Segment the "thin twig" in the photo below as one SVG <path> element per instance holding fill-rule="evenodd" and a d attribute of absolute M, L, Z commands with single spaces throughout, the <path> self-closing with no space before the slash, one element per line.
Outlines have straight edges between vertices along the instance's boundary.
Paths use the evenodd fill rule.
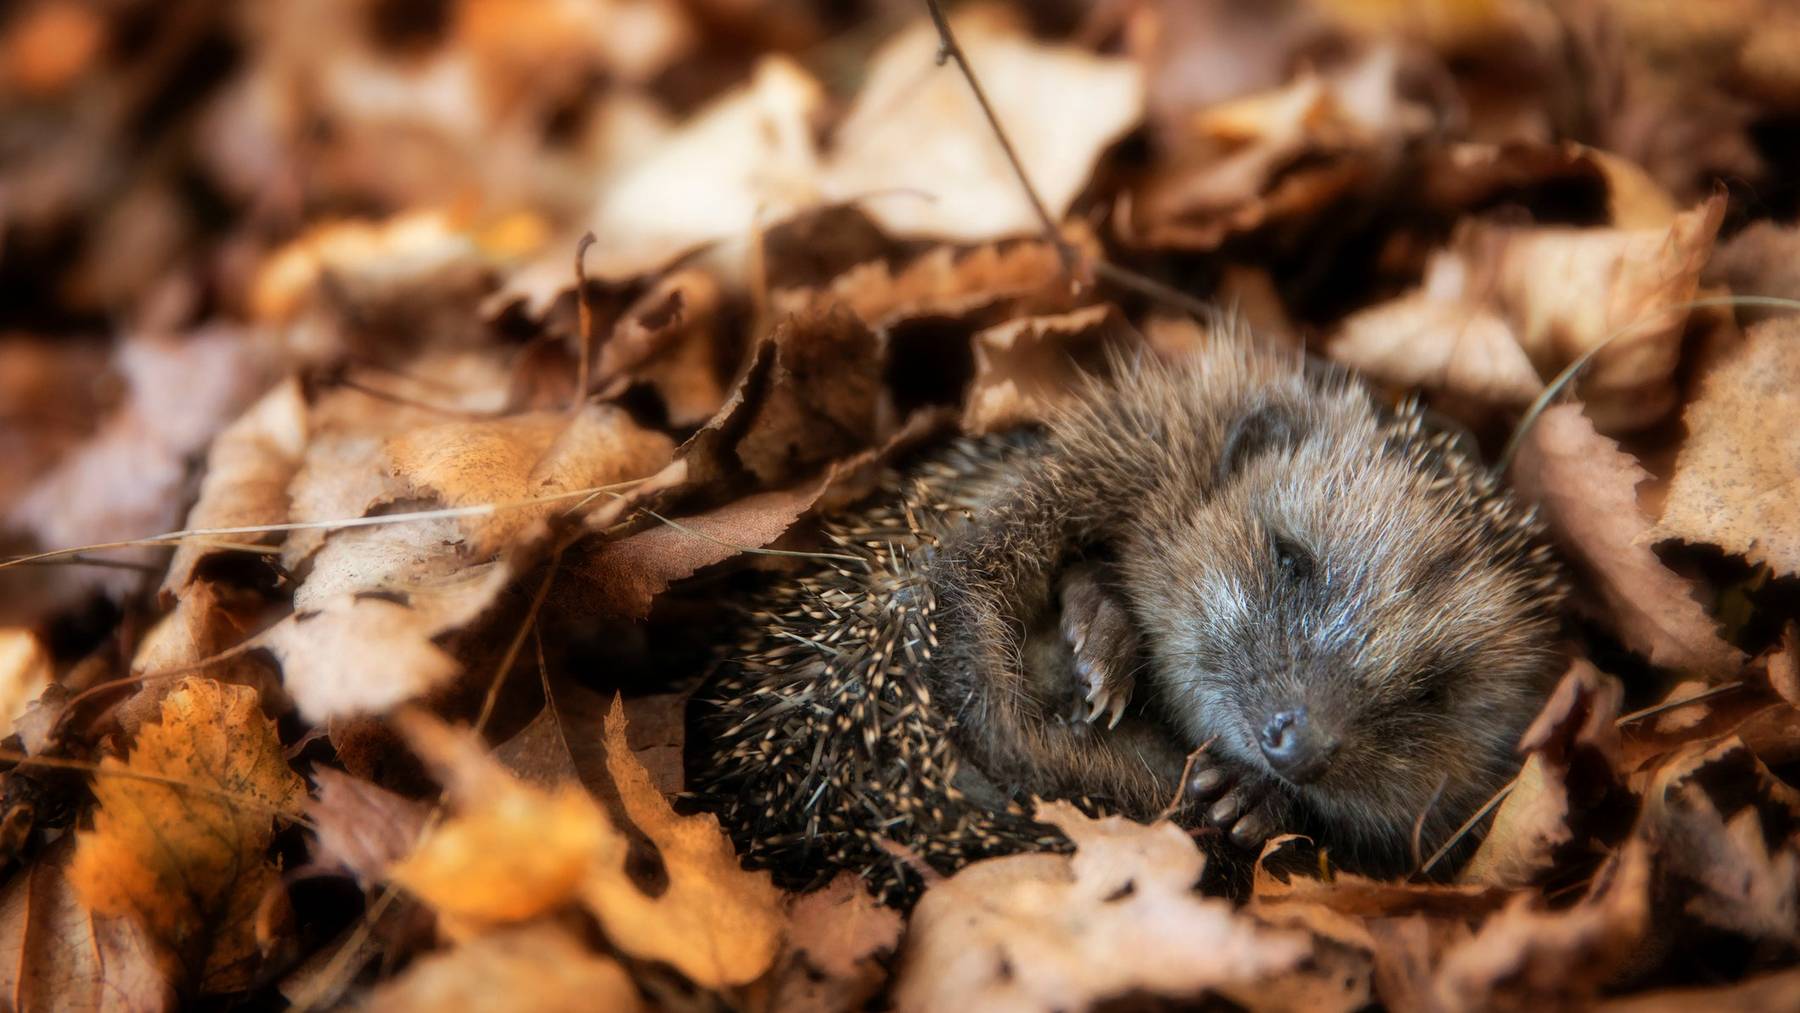
<path fill-rule="evenodd" d="M 1571 386 L 1586 367 L 1614 341 L 1658 322 L 1662 315 L 1679 311 L 1712 308 L 1732 308 L 1743 306 L 1800 310 L 1800 300 L 1758 295 L 1735 295 L 1700 298 L 1669 306 L 1633 321 L 1615 330 L 1570 363 L 1549 383 L 1528 408 L 1506 443 L 1493 467 L 1493 474 L 1500 475 L 1506 472 L 1522 447 L 1524 440 L 1537 421 L 1563 391 Z"/>
<path fill-rule="evenodd" d="M 1430 812 L 1440 800 L 1449 782 L 1449 772 L 1445 771 L 1440 777 L 1434 791 L 1423 807 L 1414 822 L 1410 839 L 1411 855 L 1415 869 L 1423 866 L 1422 851 L 1422 839 L 1424 825 Z"/>
<path fill-rule="evenodd" d="M 1076 250 L 1061 234 L 1057 224 L 1031 182 L 1023 164 L 990 103 L 971 64 L 956 38 L 939 0 L 924 0 L 939 39 L 937 61 L 940 66 L 947 60 L 954 62 L 970 88 L 1025 195 L 1038 219 L 1046 240 L 1053 244 L 1061 260 L 1065 273 L 1075 276 L 1079 260 Z"/>
<path fill-rule="evenodd" d="M 270 815 L 316 831 L 318 827 L 304 815 L 290 812 L 261 801 L 209 785 L 131 769 L 126 766 L 108 767 L 96 762 L 26 754 L 12 750 L 0 749 L 0 762 L 14 762 L 13 771 L 29 765 L 82 772 L 97 777 L 110 777 L 140 781 L 196 794 L 210 796 L 223 803 Z"/>
<path fill-rule="evenodd" d="M 577 245 L 574 262 L 578 316 L 577 326 L 579 350 L 577 383 L 570 409 L 571 413 L 579 411 L 586 400 L 590 379 L 590 366 L 592 335 L 592 309 L 588 292 L 588 278 L 586 270 L 586 253 L 597 241 L 593 231 L 588 231 L 583 234 Z"/>
<path fill-rule="evenodd" d="M 1690 696 L 1675 700 L 1666 701 L 1622 716 L 1616 720 L 1616 725 L 1622 727 L 1627 724 L 1715 697 L 1741 688 L 1745 685 L 1741 682 L 1732 682 L 1713 687 Z"/>
<path fill-rule="evenodd" d="M 1217 309 L 1204 301 L 1148 276 L 1113 263 L 1102 257 L 1087 257 L 1065 238 L 1026 172 L 1024 165 L 991 104 L 968 57 L 960 45 L 939 0 L 925 0 L 926 7 L 939 38 L 938 62 L 953 61 L 966 81 L 1040 224 L 1043 237 L 1057 252 L 1065 272 L 1073 279 L 1079 279 L 1084 269 L 1095 278 L 1143 295 L 1200 318 L 1208 319 L 1217 315 Z"/>
<path fill-rule="evenodd" d="M 1462 824 L 1441 847 L 1436 850 L 1414 873 L 1414 877 L 1426 875 L 1465 837 L 1505 800 L 1516 789 L 1520 778 L 1517 775 L 1503 786 L 1479 809 Z"/>

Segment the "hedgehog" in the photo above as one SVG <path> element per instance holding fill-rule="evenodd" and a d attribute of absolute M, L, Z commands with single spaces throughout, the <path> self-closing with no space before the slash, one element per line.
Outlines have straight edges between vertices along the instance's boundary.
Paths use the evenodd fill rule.
<path fill-rule="evenodd" d="M 1227 330 L 1185 359 L 1115 359 L 1106 378 L 1087 378 L 1042 427 L 957 441 L 892 479 L 885 493 L 821 525 L 837 549 L 813 571 L 771 588 L 745 620 L 746 637 L 693 700 L 690 738 L 696 795 L 718 813 L 748 861 L 801 886 L 848 868 L 901 904 L 918 885 L 919 862 L 943 873 L 985 856 L 1065 846 L 1058 832 L 1029 818 L 1034 799 L 1059 798 L 1143 820 L 1165 815 L 1215 831 L 1221 846 L 1252 853 L 1277 833 L 1305 834 L 1344 867 L 1378 876 L 1404 871 L 1420 843 L 1440 844 L 1517 770 L 1516 743 L 1564 665 L 1558 645 L 1565 577 L 1539 521 L 1487 470 L 1467 436 L 1433 422 L 1414 400 L 1392 409 L 1354 376 Z"/>

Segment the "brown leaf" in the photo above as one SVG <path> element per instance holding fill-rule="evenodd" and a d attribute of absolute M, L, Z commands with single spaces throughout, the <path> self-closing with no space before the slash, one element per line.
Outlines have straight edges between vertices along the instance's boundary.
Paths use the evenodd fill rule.
<path fill-rule="evenodd" d="M 17 1013 L 77 1009 L 106 1013 L 173 1009 L 176 997 L 164 976 L 161 957 L 148 933 L 131 919 L 96 916 L 81 904 L 68 878 L 73 841 L 65 837 L 12 877 L 0 892 L 0 1000 Z"/>
<path fill-rule="evenodd" d="M 1591 1008 L 1598 1013 L 1688 1013 L 1695 1010 L 1773 1010 L 1792 1009 L 1800 1005 L 1800 969 L 1788 969 L 1755 976 L 1732 984 L 1701 987 L 1664 989 L 1604 1000 Z"/>
<path fill-rule="evenodd" d="M 813 505 L 830 480 L 828 475 L 788 489 L 748 496 L 703 514 L 678 518 L 679 527 L 664 524 L 616 541 L 601 544 L 587 559 L 570 567 L 593 584 L 597 593 L 596 607 L 619 617 L 640 619 L 648 615 L 653 599 L 672 583 L 739 554 L 746 548 L 760 548 L 778 539 Z"/>
<path fill-rule="evenodd" d="M 1531 894 L 1519 894 L 1503 909 L 1485 921 L 1473 935 L 1447 951 L 1433 979 L 1434 1005 L 1447 1010 L 1529 1007 L 1587 1001 L 1633 957 L 1649 929 L 1651 873 L 1650 848 L 1637 842 L 1609 860 L 1597 875 L 1586 895 L 1574 906 L 1561 910 L 1542 909 Z"/>
<path fill-rule="evenodd" d="M 638 427 L 626 412 L 612 405 L 590 405 L 577 415 L 541 412 L 488 421 L 450 422 L 410 431 L 391 438 L 384 449 L 388 470 L 407 483 L 413 496 L 455 507 L 518 503 L 532 497 L 614 484 L 648 475 L 668 463 L 675 446 L 666 436 Z M 573 503 L 551 503 L 501 510 L 460 521 L 468 543 L 460 547 L 470 558 L 485 559 L 520 536 L 533 522 Z"/>
<path fill-rule="evenodd" d="M 1135 991 L 1160 998 L 1193 998 L 1212 990 L 1228 996 L 1254 996 L 1259 982 L 1295 970 L 1312 948 L 1305 934 L 1267 928 L 1233 910 L 1227 901 L 1198 896 L 1192 889 L 1206 860 L 1186 834 L 1168 822 L 1146 827 L 1116 817 L 1094 822 L 1063 802 L 1040 806 L 1037 817 L 1060 827 L 1077 844 L 1074 856 L 1024 854 L 979 861 L 927 889 L 914 912 L 896 979 L 895 1003 L 900 1010 L 960 1010 L 974 1005 L 1047 1010 L 1082 1006 Z"/>
<path fill-rule="evenodd" d="M 1520 406 L 1541 390 L 1541 381 L 1607 340 L 1578 386 L 1602 432 L 1641 428 L 1662 418 L 1676 402 L 1674 376 L 1691 299 L 1725 209 L 1718 197 L 1655 225 L 1625 228 L 1520 227 L 1475 220 L 1459 229 L 1449 248 L 1434 255 L 1419 289 L 1350 317 L 1331 346 L 1334 357 L 1397 384 L 1422 384 L 1491 403 Z"/>
<path fill-rule="evenodd" d="M 322 766 L 311 773 L 318 789 L 317 798 L 309 801 L 306 809 L 315 826 L 316 842 L 312 861 L 323 865 L 343 867 L 363 883 L 379 882 L 389 866 L 411 851 L 425 825 L 428 808 L 423 804 L 400 796 L 369 782 Z"/>
<path fill-rule="evenodd" d="M 256 643 L 272 653 L 282 668 L 283 685 L 307 720 L 381 712 L 447 684 L 461 669 L 455 660 L 432 641 L 440 634 L 468 623 L 485 611 L 507 584 L 511 573 L 504 564 L 490 564 L 469 569 L 437 586 L 353 591 L 314 602 L 296 597 L 296 612 L 259 635 Z"/>
<path fill-rule="evenodd" d="M 836 309 L 787 318 L 759 346 L 727 402 L 712 419 L 682 447 L 678 458 L 690 467 L 685 480 L 700 485 L 747 476 L 764 487 L 784 484 L 812 473 L 829 462 L 876 444 L 894 425 L 882 378 L 880 347 L 875 335 L 852 314 Z"/>
<path fill-rule="evenodd" d="M 1687 889 L 1683 912 L 1709 927 L 1789 948 L 1800 942 L 1800 852 L 1793 844 L 1800 829 L 1800 793 L 1769 772 L 1739 741 L 1697 742 L 1662 766 L 1648 790 L 1637 834 L 1659 845 L 1666 876 Z"/>
<path fill-rule="evenodd" d="M 1703 280 L 1710 284 L 1722 284 L 1734 293 L 1751 297 L 1800 298 L 1800 227 L 1763 220 L 1753 222 L 1729 239 L 1722 242 L 1707 263 Z M 1775 306 L 1742 305 L 1733 308 L 1738 320 L 1751 324 L 1788 315 L 1793 310 Z"/>
<path fill-rule="evenodd" d="M 1520 888 L 1551 867 L 1557 850 L 1574 838 L 1572 826 L 1595 797 L 1594 780 L 1603 787 L 1614 780 L 1620 750 L 1617 720 L 1623 687 L 1584 660 L 1577 660 L 1520 741 L 1520 749 L 1529 755 L 1511 793 L 1495 813 L 1493 824 L 1478 849 L 1458 875 L 1461 881 L 1505 888 Z"/>
<path fill-rule="evenodd" d="M 847 872 L 839 874 L 828 886 L 798 898 L 790 907 L 786 948 L 773 973 L 762 1008 L 772 1011 L 798 1010 L 823 1012 L 861 1008 L 879 989 L 888 976 L 881 960 L 897 948 L 904 923 L 900 913 L 875 901 L 858 876 Z"/>
<path fill-rule="evenodd" d="M 738 241 L 748 236 L 756 221 L 811 202 L 816 197 L 818 158 L 811 124 L 825 98 L 818 83 L 792 61 L 774 55 L 761 62 L 745 85 L 720 97 L 634 161 L 631 167 L 603 185 L 587 218 L 600 244 L 612 257 L 648 267 L 664 261 L 670 254 L 710 243 Z M 728 249 L 720 252 L 717 263 L 738 266 L 743 260 Z"/>
<path fill-rule="evenodd" d="M 1347 316 L 1329 347 L 1332 358 L 1391 383 L 1446 392 L 1487 404 L 1523 407 L 1542 390 L 1543 384 L 1509 324 L 1495 312 L 1461 301 L 1467 266 L 1456 256 L 1441 252 L 1432 257 L 1420 290 Z"/>
<path fill-rule="evenodd" d="M 104 759 L 93 788 L 98 803 L 92 830 L 80 832 L 68 877 L 82 903 L 98 915 L 132 917 L 167 954 L 175 984 L 205 992 L 233 991 L 248 985 L 259 952 L 252 919 L 266 892 L 280 887 L 278 869 L 266 858 L 275 814 L 297 814 L 305 786 L 286 764 L 272 723 L 261 712 L 253 690 L 189 677 L 163 700 L 161 723 L 143 727 L 127 760 Z"/>
<path fill-rule="evenodd" d="M 1041 231 L 1040 223 L 969 88 L 954 67 L 937 62 L 938 37 L 930 25 L 921 23 L 891 40 L 873 56 L 863 86 L 836 135 L 833 154 L 824 174 L 825 189 L 839 199 L 860 199 L 879 224 L 895 234 L 978 241 Z M 1144 101 L 1141 71 L 1129 61 L 1036 41 L 990 7 L 954 22 L 958 40 L 980 77 L 989 100 L 1051 217 L 1060 220 L 1086 182 L 1101 151 L 1139 122 Z M 1047 104 L 1043 96 L 1054 93 L 1063 100 Z"/>
<path fill-rule="evenodd" d="M 31 630 L 20 628 L 0 628 L 0 739 L 13 734 L 15 723 L 50 683 L 53 674 L 51 658 L 41 641 Z"/>
<path fill-rule="evenodd" d="M 1399 52 L 1393 45 L 1366 46 L 1336 66 L 1301 73 L 1279 88 L 1244 96 L 1202 110 L 1187 118 L 1187 133 L 1173 135 L 1171 156 L 1130 196 L 1129 215 L 1121 216 L 1121 227 L 1130 241 L 1149 246 L 1213 250 L 1234 236 L 1304 220 L 1340 198 L 1381 179 L 1394 162 L 1390 151 L 1433 126 L 1434 113 L 1402 93 Z"/>
<path fill-rule="evenodd" d="M 289 520 L 288 488 L 300 466 L 308 438 L 308 411 L 300 384 L 292 378 L 273 389 L 219 434 L 209 449 L 198 501 L 187 514 L 187 529 L 238 527 L 281 524 Z M 182 542 L 171 561 L 161 588 L 166 597 L 181 596 L 202 560 L 218 552 L 201 539 Z M 235 535 L 231 541 L 255 543 L 272 540 L 273 536 Z"/>
<path fill-rule="evenodd" d="M 1648 474 L 1612 440 L 1597 433 L 1578 405 L 1565 404 L 1546 409 L 1530 431 L 1512 467 L 1512 479 L 1525 499 L 1533 501 L 1562 548 L 1589 578 L 1599 606 L 1625 645 L 1644 654 L 1654 664 L 1719 678 L 1736 671 L 1743 661 L 1742 654 L 1720 639 L 1711 619 L 1694 599 L 1688 583 L 1664 567 L 1646 543 L 1653 529 L 1636 502 L 1635 488 Z"/>
<path fill-rule="evenodd" d="M 252 347 L 241 330 L 220 326 L 181 337 L 138 336 L 122 344 L 116 362 L 129 388 L 125 402 L 81 445 L 73 449 L 13 502 L 0 527 L 29 533 L 40 547 L 52 549 L 139 538 L 168 531 L 178 524 L 188 474 L 187 457 L 198 452 L 259 388 L 261 379 Z M 8 572 L 8 591 L 0 605 L 0 617 L 23 608 L 27 617 L 48 613 L 95 591 L 118 595 L 140 584 L 143 578 L 132 570 L 91 567 L 49 567 Z M 149 548 L 110 555 L 118 561 L 148 564 L 160 557 Z"/>
<path fill-rule="evenodd" d="M 1745 343 L 1705 376 L 1698 399 L 1690 404 L 1684 417 L 1688 432 L 1669 489 L 1657 535 L 1717 546 L 1786 575 L 1800 574 L 1800 402 L 1794 395 L 1794 380 L 1800 376 L 1800 322 L 1786 318 L 1757 325 L 1748 332 Z"/>
<path fill-rule="evenodd" d="M 963 428 L 970 433 L 987 433 L 1042 419 L 1079 383 L 1084 366 L 1089 372 L 1103 367 L 1107 351 L 1125 348 L 1137 337 L 1115 307 L 1104 304 L 1054 316 L 1022 317 L 979 332 L 974 340 L 976 374 L 964 410 Z"/>
<path fill-rule="evenodd" d="M 1032 240 L 963 248 L 941 244 L 899 267 L 879 258 L 858 264 L 818 285 L 795 286 L 772 293 L 771 308 L 778 313 L 822 313 L 841 303 L 871 328 L 888 332 L 903 321 L 941 317 L 991 324 L 1022 314 L 1063 312 L 1074 306 L 1074 295 L 1056 249 L 1047 242 Z M 1100 253 L 1092 234 L 1073 225 L 1066 232 L 1067 240 L 1088 256 Z"/>
<path fill-rule="evenodd" d="M 415 961 L 404 973 L 380 986 L 368 997 L 367 1008 L 379 1011 L 434 1013 L 453 1010 L 481 1013 L 518 1009 L 528 998 L 530 1009 L 556 1013 L 602 1010 L 629 1013 L 646 1008 L 628 973 L 614 958 L 587 950 L 571 931 L 555 923 L 536 923 L 496 931 Z"/>
<path fill-rule="evenodd" d="M 583 900 L 622 948 L 641 959 L 667 961 L 703 987 L 742 985 L 763 975 L 775 960 L 785 925 L 779 895 L 767 873 L 741 870 L 730 842 L 712 814 L 677 816 L 630 752 L 622 705 L 616 700 L 604 726 L 608 769 L 628 822 L 646 835 L 658 850 L 668 882 L 653 894 L 632 876 L 625 846 L 599 858 L 581 891 Z"/>

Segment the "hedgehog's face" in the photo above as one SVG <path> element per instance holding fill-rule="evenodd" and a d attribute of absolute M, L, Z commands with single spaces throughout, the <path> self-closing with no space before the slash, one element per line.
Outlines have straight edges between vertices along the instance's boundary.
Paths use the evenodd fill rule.
<path fill-rule="evenodd" d="M 1458 823 L 1512 772 L 1517 738 L 1542 702 L 1553 669 L 1552 564 L 1503 513 L 1507 503 L 1447 477 L 1444 468 L 1387 439 L 1370 409 L 1345 401 L 1276 423 L 1276 430 L 1227 441 L 1216 487 L 1188 519 L 1176 549 L 1134 554 L 1132 587 L 1152 644 L 1163 701 L 1195 745 L 1212 740 L 1212 752 L 1262 773 L 1321 825 L 1351 831 L 1334 835 L 1341 846 L 1389 853 L 1427 809 L 1427 844 Z"/>

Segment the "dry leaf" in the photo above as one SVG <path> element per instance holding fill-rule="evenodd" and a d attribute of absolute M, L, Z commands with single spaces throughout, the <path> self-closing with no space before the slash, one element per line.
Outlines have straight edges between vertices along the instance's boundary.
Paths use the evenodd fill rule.
<path fill-rule="evenodd" d="M 366 1008 L 377 1011 L 432 1013 L 497 1013 L 520 1009 L 522 1002 L 543 1013 L 579 1013 L 590 1009 L 631 1013 L 646 1007 L 625 969 L 613 958 L 587 950 L 571 931 L 554 923 L 538 923 L 495 931 L 415 962 L 401 975 L 377 988 L 368 998 Z"/>
<path fill-rule="evenodd" d="M 161 723 L 144 726 L 126 760 L 104 759 L 93 787 L 97 801 L 93 829 L 80 832 L 69 878 L 81 902 L 96 914 L 135 919 L 164 952 L 172 982 L 186 990 L 230 992 L 249 984 L 259 951 L 253 918 L 267 891 L 280 888 L 279 872 L 266 856 L 277 814 L 298 814 L 305 786 L 286 764 L 272 722 L 262 715 L 254 690 L 188 677 L 163 699 Z"/>
<path fill-rule="evenodd" d="M 1686 894 L 1683 912 L 1713 929 L 1790 948 L 1800 942 L 1800 854 L 1790 845 L 1800 831 L 1800 793 L 1769 772 L 1740 742 L 1728 739 L 1716 743 L 1696 742 L 1664 764 L 1645 793 L 1646 802 L 1636 834 L 1659 845 L 1666 873 Z"/>
<path fill-rule="evenodd" d="M 43 644 L 31 630 L 20 628 L 0 628 L 0 738 L 11 736 L 17 721 L 50 683 L 53 674 L 51 659 Z"/>
<path fill-rule="evenodd" d="M 1495 312 L 1463 301 L 1469 266 L 1454 254 L 1440 252 L 1432 257 L 1419 291 L 1356 313 L 1344 320 L 1329 347 L 1332 358 L 1395 384 L 1421 387 L 1474 399 L 1485 404 L 1524 406 L 1542 390 L 1543 384 L 1509 324 Z"/>
<path fill-rule="evenodd" d="M 153 940 L 132 919 L 96 916 L 81 904 L 68 879 L 73 840 L 66 837 L 10 878 L 0 893 L 0 1002 L 18 1013 L 77 1009 L 106 1013 L 175 1009 L 175 997 Z"/>
<path fill-rule="evenodd" d="M 1520 888 L 1551 866 L 1557 850 L 1574 838 L 1572 825 L 1593 801 L 1594 790 L 1580 780 L 1612 781 L 1619 762 L 1619 734 L 1616 725 L 1623 690 L 1617 681 L 1600 673 L 1588 662 L 1578 659 L 1524 735 L 1520 747 L 1528 756 L 1511 792 L 1498 809 L 1486 837 L 1459 875 L 1460 881 L 1504 888 Z"/>
<path fill-rule="evenodd" d="M 1598 605 L 1626 645 L 1648 657 L 1654 664 L 1719 678 L 1736 671 L 1744 660 L 1739 652 L 1720 639 L 1713 622 L 1693 597 L 1688 583 L 1664 567 L 1646 543 L 1653 529 L 1636 502 L 1635 488 L 1649 475 L 1612 440 L 1597 433 L 1578 404 L 1563 404 L 1544 411 L 1530 431 L 1512 467 L 1512 477 L 1522 496 L 1533 502 L 1563 549 L 1589 577 Z"/>
<path fill-rule="evenodd" d="M 1448 1010 L 1478 1010 L 1502 1006 L 1518 1009 L 1567 1001 L 1590 1002 L 1600 988 L 1635 954 L 1650 926 L 1651 859 L 1648 848 L 1638 843 L 1606 862 L 1581 901 L 1563 911 L 1539 908 L 1530 894 L 1518 894 L 1506 907 L 1485 921 L 1476 932 L 1446 953 L 1432 983 L 1434 1006 Z"/>
<path fill-rule="evenodd" d="M 633 759 L 623 729 L 623 712 L 616 704 L 606 723 L 607 767 L 626 821 L 646 837 L 660 860 L 659 888 L 652 891 L 633 877 L 634 839 L 616 826 L 585 791 L 571 782 L 549 793 L 514 780 L 466 733 L 454 731 L 417 712 L 404 715 L 403 728 L 414 745 L 447 781 L 458 815 L 429 834 L 416 851 L 391 871 L 396 881 L 457 922 L 463 935 L 485 924 L 526 920 L 577 900 L 588 906 L 619 948 L 639 958 L 666 961 L 702 987 L 740 986 L 761 976 L 774 960 L 783 929 L 779 899 L 766 874 L 739 870 L 732 848 L 712 815 L 677 817 Z"/>
<path fill-rule="evenodd" d="M 846 871 L 824 888 L 797 898 L 790 907 L 786 950 L 776 967 L 763 1008 L 772 1011 L 831 1011 L 862 1008 L 877 992 L 887 977 L 881 958 L 897 949 L 904 923 L 898 911 L 880 904 L 869 894 L 860 878 Z"/>
<path fill-rule="evenodd" d="M 891 40 L 873 56 L 863 87 L 835 136 L 833 154 L 824 171 L 824 186 L 835 198 L 860 200 L 871 216 L 890 233 L 974 242 L 1039 231 L 1042 227 L 965 81 L 951 65 L 937 62 L 938 37 L 929 24 L 920 24 Z M 1144 102 L 1142 73 L 1132 62 L 1036 42 L 990 8 L 954 21 L 957 36 L 1050 216 L 1060 221 L 1088 180 L 1099 152 L 1139 122 Z"/>
<path fill-rule="evenodd" d="M 300 383 L 292 379 L 277 386 L 222 431 L 209 449 L 198 501 L 188 513 L 187 529 L 242 527 L 282 524 L 289 520 L 288 488 L 301 463 L 308 436 L 308 413 Z M 179 546 L 161 585 L 166 595 L 181 596 L 202 560 L 217 552 L 201 540 L 187 540 Z M 236 535 L 231 541 L 254 543 L 269 541 L 272 536 Z"/>
<path fill-rule="evenodd" d="M 1062 802 L 1039 808 L 1038 817 L 1059 826 L 1076 843 L 1076 855 L 1026 854 L 980 861 L 928 889 L 914 912 L 897 976 L 895 1002 L 900 1010 L 964 1010 L 972 1007 L 1051 1010 L 1078 1007 L 1134 992 L 1165 999 L 1194 999 L 1210 991 L 1233 997 L 1254 997 L 1258 983 L 1295 970 L 1312 948 L 1306 934 L 1265 928 L 1221 900 L 1202 897 L 1192 891 L 1206 860 L 1186 834 L 1168 822 L 1146 827 L 1116 817 L 1094 822 Z"/>
<path fill-rule="evenodd" d="M 1114 306 L 1101 305 L 1054 316 L 1022 317 L 982 331 L 974 339 L 975 375 L 962 422 L 965 431 L 975 433 L 993 432 L 1032 421 L 1042 421 L 1080 381 L 1084 371 L 1091 373 L 1103 366 L 1108 352 L 1129 351 L 1137 337 Z"/>
<path fill-rule="evenodd" d="M 1172 138 L 1169 158 L 1130 197 L 1129 214 L 1120 217 L 1127 240 L 1148 246 L 1214 250 L 1232 237 L 1306 218 L 1345 196 L 1380 180 L 1396 163 L 1395 150 L 1433 125 L 1435 113 L 1402 92 L 1400 52 L 1392 45 L 1365 47 L 1326 70 L 1302 72 L 1281 88 L 1244 96 L 1195 112 Z"/>
<path fill-rule="evenodd" d="M 1795 384 L 1800 381 L 1800 325 L 1788 318 L 1759 325 L 1748 332 L 1745 343 L 1705 376 L 1699 396 L 1684 414 L 1688 434 L 1670 484 L 1656 535 L 1718 546 L 1785 575 L 1800 575 L 1800 400 L 1795 397 Z"/>
<path fill-rule="evenodd" d="M 873 258 L 846 269 L 816 286 L 811 284 L 776 290 L 770 301 L 774 312 L 800 315 L 824 313 L 837 303 L 846 306 L 869 327 L 887 333 L 906 321 L 942 317 L 994 325 L 1019 314 L 1061 312 L 1073 308 L 1075 297 L 1056 248 L 1038 239 L 1000 244 L 986 244 L 969 249 L 941 244 L 898 267 L 883 258 Z M 1091 233 L 1071 226 L 1064 236 L 1088 257 L 1100 251 Z"/>
<path fill-rule="evenodd" d="M 662 525 L 616 541 L 601 544 L 587 559 L 571 568 L 594 585 L 597 607 L 607 614 L 638 620 L 648 615 L 654 598 L 673 583 L 709 566 L 737 556 L 746 548 L 760 548 L 778 539 L 817 500 L 830 478 L 826 476 L 789 489 L 751 495 L 704 514 L 677 518 L 674 525 Z"/>
<path fill-rule="evenodd" d="M 379 882 L 389 866 L 411 851 L 424 827 L 428 808 L 422 803 L 406 799 L 369 782 L 328 768 L 317 768 L 311 773 L 318 790 L 316 799 L 308 801 L 307 812 L 314 824 L 317 839 L 313 860 L 317 864 L 342 867 L 364 883 Z"/>
<path fill-rule="evenodd" d="M 733 252 L 732 241 L 746 238 L 756 221 L 811 202 L 816 197 L 817 159 L 811 124 L 824 98 L 818 83 L 785 57 L 765 58 L 745 86 L 716 100 L 600 189 L 587 220 L 604 254 L 645 266 L 655 265 L 674 253 L 710 243 L 728 243 L 717 254 L 719 263 L 741 264 L 741 254 Z"/>
<path fill-rule="evenodd" d="M 1422 285 L 1413 292 L 1350 317 L 1331 347 L 1334 357 L 1397 384 L 1423 384 L 1490 403 L 1520 406 L 1541 390 L 1541 377 L 1551 376 L 1588 351 L 1610 340 L 1583 376 L 1579 389 L 1603 432 L 1640 428 L 1661 419 L 1675 403 L 1674 375 L 1691 301 L 1725 209 L 1718 197 L 1653 226 L 1626 228 L 1517 227 L 1483 222 L 1465 223 L 1447 249 L 1433 256 Z"/>
<path fill-rule="evenodd" d="M 628 952 L 642 959 L 667 961 L 703 987 L 742 985 L 763 975 L 775 959 L 785 925 L 779 896 L 767 873 L 741 870 L 730 842 L 713 815 L 677 816 L 630 752 L 622 705 L 615 700 L 604 727 L 608 768 L 627 820 L 650 839 L 658 851 L 667 882 L 653 894 L 634 875 L 623 840 L 598 858 L 580 893 L 615 942 Z"/>
<path fill-rule="evenodd" d="M 667 464 L 675 447 L 666 436 L 638 427 L 624 411 L 612 405 L 590 405 L 578 414 L 538 412 L 490 421 L 451 422 L 409 431 L 389 439 L 383 450 L 388 470 L 405 482 L 412 497 L 458 507 L 519 503 L 530 498 L 609 485 L 646 476 Z M 459 521 L 467 542 L 458 549 L 472 559 L 485 559 L 517 539 L 537 520 L 574 505 L 570 501 L 504 509 Z"/>

